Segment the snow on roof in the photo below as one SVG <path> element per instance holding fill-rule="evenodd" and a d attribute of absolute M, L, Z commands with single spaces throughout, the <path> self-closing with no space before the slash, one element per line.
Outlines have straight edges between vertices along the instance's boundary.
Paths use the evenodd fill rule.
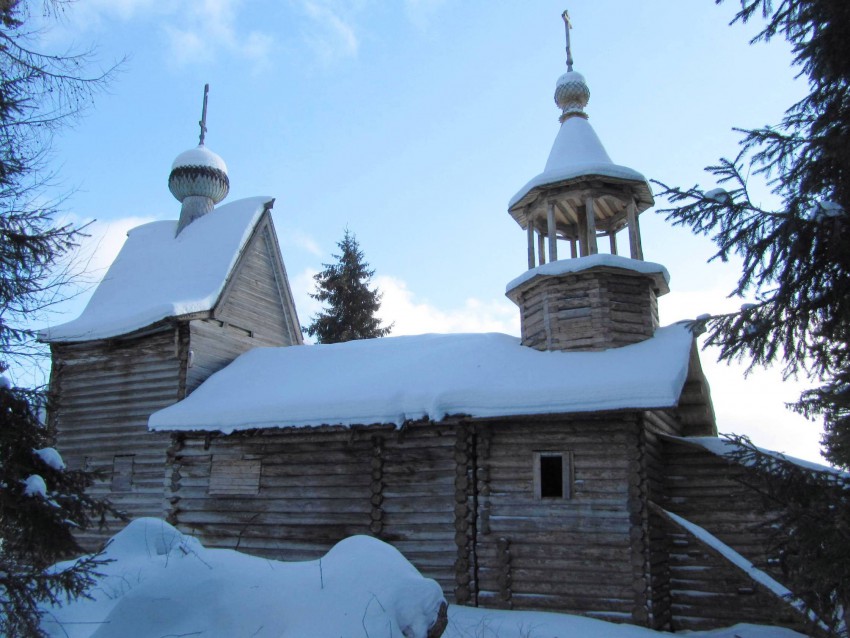
<path fill-rule="evenodd" d="M 709 436 L 703 437 L 679 437 L 667 435 L 664 438 L 674 441 L 699 447 L 718 456 L 726 456 L 739 450 L 739 446 L 733 442 L 722 438 Z M 850 479 L 850 473 L 839 470 L 832 467 L 801 459 L 778 452 L 757 447 L 758 450 L 772 457 L 790 462 L 802 468 L 809 470 L 828 473 Z"/>
<path fill-rule="evenodd" d="M 747 559 L 705 529 L 671 512 L 664 510 L 665 514 L 700 540 L 716 551 L 733 564 L 743 571 L 755 581 L 762 585 L 780 597 L 789 599 L 793 596 L 792 592 L 769 575 L 756 567 Z"/>
<path fill-rule="evenodd" d="M 218 169 L 227 174 L 227 168 L 225 162 L 220 156 L 201 144 L 201 145 L 183 152 L 175 159 L 172 165 L 172 170 L 182 167 L 198 166 Z"/>
<path fill-rule="evenodd" d="M 582 117 L 571 117 L 562 122 L 543 172 L 532 179 L 510 200 L 509 209 L 515 205 L 535 188 L 579 177 L 593 175 L 646 183 L 646 178 L 640 173 L 630 168 L 614 164 L 588 120 Z M 647 193 L 651 193 L 647 184 Z"/>
<path fill-rule="evenodd" d="M 565 259 L 547 263 L 531 269 L 509 282 L 506 287 L 507 294 L 524 283 L 538 276 L 552 276 L 583 271 L 591 268 L 603 266 L 624 269 L 646 274 L 659 274 L 663 277 L 665 282 L 669 285 L 670 277 L 669 273 L 663 265 L 651 262 L 647 262 L 610 254 L 601 253 L 578 258 Z"/>
<path fill-rule="evenodd" d="M 228 433 L 258 427 L 293 427 L 390 423 L 399 426 L 409 420 L 429 419 L 436 422 L 451 414 L 485 417 L 587 412 L 601 410 L 667 407 L 677 404 L 687 373 L 693 336 L 685 326 L 678 324 L 657 330 L 654 337 L 639 343 L 599 352 L 545 352 L 522 346 L 517 338 L 498 333 L 403 336 L 335 344 L 253 349 L 207 380 L 185 400 L 153 414 L 148 422 L 151 430 L 204 430 Z"/>
<path fill-rule="evenodd" d="M 262 213 L 274 200 L 269 197 L 252 197 L 228 203 L 196 220 L 175 237 L 176 221 L 158 221 L 139 226 L 129 231 L 127 240 L 81 315 L 73 321 L 43 330 L 38 337 L 44 341 L 80 341 L 113 337 L 143 328 L 163 319 L 212 309 L 219 297 L 231 271 Z"/>

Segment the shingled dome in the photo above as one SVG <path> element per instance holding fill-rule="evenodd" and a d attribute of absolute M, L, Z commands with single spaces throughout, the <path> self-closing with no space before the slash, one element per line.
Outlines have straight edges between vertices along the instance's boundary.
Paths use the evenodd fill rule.
<path fill-rule="evenodd" d="M 221 157 L 202 144 L 197 147 L 186 151 L 180 154 L 173 163 L 169 179 L 169 190 L 179 202 L 183 202 L 188 196 L 198 196 L 210 198 L 214 203 L 218 203 L 226 197 L 229 191 L 229 181 L 226 164 Z"/>

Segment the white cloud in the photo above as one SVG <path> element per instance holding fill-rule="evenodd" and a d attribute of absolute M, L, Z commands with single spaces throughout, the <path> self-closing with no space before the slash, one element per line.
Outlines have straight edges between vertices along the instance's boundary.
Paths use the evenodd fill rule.
<path fill-rule="evenodd" d="M 303 28 L 302 36 L 305 41 L 313 50 L 321 62 L 328 64 L 338 58 L 356 56 L 359 48 L 359 42 L 353 26 L 343 16 L 343 8 L 331 0 L 298 0 L 298 4 L 309 21 Z M 349 12 L 353 8 L 348 6 Z"/>
<path fill-rule="evenodd" d="M 427 28 L 430 24 L 434 15 L 446 2 L 446 0 L 405 0 L 405 6 L 408 18 L 414 25 L 421 29 Z"/>
<path fill-rule="evenodd" d="M 423 300 L 419 300 L 402 279 L 389 276 L 380 276 L 375 279 L 375 283 L 383 295 L 379 315 L 386 324 L 394 323 L 392 335 L 401 335 L 431 333 L 485 332 L 501 332 L 518 335 L 519 331 L 519 311 L 508 299 L 484 300 L 469 297 L 461 308 L 441 309 Z"/>
<path fill-rule="evenodd" d="M 291 246 L 296 247 L 318 257 L 324 257 L 326 253 L 322 251 L 318 244 L 312 236 L 300 230 L 286 230 L 280 234 L 280 241 L 283 246 Z"/>
<path fill-rule="evenodd" d="M 163 29 L 168 39 L 171 51 L 170 59 L 178 65 L 209 62 L 224 54 L 237 57 L 255 64 L 258 70 L 268 63 L 273 41 L 270 35 L 255 30 L 243 33 L 237 27 L 237 17 L 241 0 L 203 0 L 199 2 L 183 3 L 180 18 L 181 25 L 165 24 Z"/>

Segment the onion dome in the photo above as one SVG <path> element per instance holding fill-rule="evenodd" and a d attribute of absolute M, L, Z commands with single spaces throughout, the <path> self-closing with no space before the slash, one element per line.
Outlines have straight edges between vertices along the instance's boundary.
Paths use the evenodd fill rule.
<path fill-rule="evenodd" d="M 229 192 L 229 181 L 226 164 L 220 156 L 200 144 L 195 148 L 186 151 L 180 154 L 173 163 L 168 183 L 170 191 L 178 201 L 183 202 L 188 196 L 198 196 L 208 198 L 215 204 L 223 200 Z"/>
<path fill-rule="evenodd" d="M 563 112 L 559 119 L 563 123 L 568 117 L 575 116 L 587 118 L 584 108 L 589 104 L 590 91 L 583 76 L 578 72 L 570 70 L 559 77 L 556 84 L 554 99 L 556 104 Z"/>

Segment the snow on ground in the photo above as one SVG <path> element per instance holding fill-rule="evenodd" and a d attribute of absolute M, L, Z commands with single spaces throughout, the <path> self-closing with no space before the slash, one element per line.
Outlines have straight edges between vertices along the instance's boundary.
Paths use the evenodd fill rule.
<path fill-rule="evenodd" d="M 637 344 L 596 352 L 543 352 L 520 345 L 519 339 L 498 333 L 401 336 L 334 344 L 252 349 L 209 378 L 186 399 L 153 414 L 148 422 L 152 430 L 218 430 L 225 433 L 257 427 L 292 427 L 386 423 L 401 425 L 406 421 L 427 418 L 437 422 L 446 416 L 461 414 L 478 417 L 582 412 L 631 408 L 658 408 L 676 405 L 686 378 L 693 336 L 684 324 L 659 328 L 653 337 Z M 617 383 L 612 391 L 611 370 L 616 371 Z"/>
<path fill-rule="evenodd" d="M 230 550 L 209 549 L 160 520 L 147 518 L 134 521 L 112 539 L 105 556 L 114 561 L 101 568 L 102 575 L 90 598 L 47 610 L 43 626 L 52 638 L 157 638 L 165 636 L 190 636 L 194 638 L 244 638 L 424 638 L 444 599 L 436 582 L 422 577 L 395 548 L 373 538 L 358 535 L 339 542 L 320 561 L 282 562 L 253 557 Z M 536 612 L 498 611 L 451 606 L 444 638 L 649 638 L 670 635 L 641 628 L 568 615 Z M 724 630 L 689 634 L 701 638 L 800 638 L 800 634 L 780 628 L 740 625 Z"/>

